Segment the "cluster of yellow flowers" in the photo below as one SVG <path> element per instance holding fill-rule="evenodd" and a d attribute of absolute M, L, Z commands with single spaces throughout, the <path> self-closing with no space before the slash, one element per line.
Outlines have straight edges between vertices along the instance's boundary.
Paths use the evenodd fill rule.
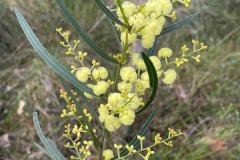
<path fill-rule="evenodd" d="M 105 67 L 101 66 L 100 63 L 95 60 L 90 61 L 85 58 L 89 55 L 85 52 L 78 51 L 79 40 L 70 41 L 70 31 L 65 31 L 61 28 L 56 30 L 64 40 L 59 43 L 66 48 L 66 55 L 72 55 L 78 63 L 71 65 L 71 72 L 81 83 L 85 83 L 88 87 L 92 89 L 93 94 L 83 93 L 88 98 L 95 101 L 94 96 L 103 101 L 97 103 L 99 116 L 100 121 L 109 132 L 114 132 L 123 125 L 128 126 L 134 123 L 136 114 L 144 105 L 144 98 L 147 90 L 150 89 L 150 80 L 147 67 L 140 53 L 137 53 L 130 48 L 137 39 L 141 39 L 143 47 L 147 49 L 152 47 L 156 36 L 160 34 L 166 21 L 166 17 L 176 18 L 175 12 L 173 8 L 173 3 L 178 2 L 182 3 L 184 6 L 189 7 L 190 0 L 149 0 L 145 3 L 137 4 L 127 1 L 116 0 L 117 10 L 117 14 L 119 18 L 125 24 L 124 26 L 116 25 L 121 35 L 122 53 L 112 56 L 119 62 L 115 80 L 109 78 L 109 70 Z M 149 57 L 156 70 L 158 78 L 166 85 L 171 85 L 176 81 L 177 75 L 175 68 L 178 67 L 191 60 L 200 62 L 201 54 L 208 48 L 205 44 L 196 40 L 192 40 L 192 47 L 188 47 L 185 43 L 180 49 L 180 53 L 175 53 L 169 48 L 160 48 L 156 54 Z M 75 149 L 77 156 L 71 156 L 71 159 L 85 159 L 91 154 L 90 149 L 93 142 L 90 140 L 80 141 L 83 134 L 87 132 L 87 128 L 82 121 L 82 117 L 78 115 L 75 104 L 65 91 L 61 90 L 61 96 L 66 101 L 67 105 L 62 111 L 61 118 L 67 117 L 74 118 L 77 123 L 65 125 L 64 136 L 68 141 L 64 147 Z M 136 154 L 147 160 L 154 154 L 153 147 L 162 143 L 172 147 L 172 139 L 182 134 L 182 132 L 169 129 L 169 136 L 164 140 L 158 133 L 154 138 L 154 144 L 147 147 L 143 147 L 143 142 L 146 137 L 137 136 L 140 144 L 140 150 L 136 150 L 133 145 L 113 145 L 117 152 L 117 159 L 122 160 Z M 115 157 L 112 150 L 108 149 L 103 152 L 103 156 L 105 160 L 110 160 Z M 84 108 L 83 113 L 90 123 L 92 119 L 92 116 Z M 128 150 L 128 154 L 121 158 L 120 150 L 124 148 Z M 95 128 L 93 133 L 96 134 Z"/>
<path fill-rule="evenodd" d="M 108 79 L 109 74 L 108 70 L 95 60 L 91 61 L 91 66 L 85 63 L 86 52 L 76 51 L 77 46 L 80 41 L 75 39 L 72 43 L 69 39 L 70 33 L 69 31 L 65 32 L 61 28 L 56 31 L 64 38 L 65 42 L 59 42 L 63 46 L 67 48 L 66 54 L 75 56 L 73 57 L 79 61 L 80 67 L 73 65 L 71 66 L 72 72 L 80 82 L 86 83 L 93 91 L 96 96 L 100 96 L 107 95 L 107 99 L 106 103 L 100 103 L 98 109 L 100 122 L 104 123 L 106 129 L 111 132 L 116 131 L 122 125 L 130 126 L 134 122 L 136 109 L 137 110 L 144 105 L 143 100 L 146 90 L 150 88 L 149 81 L 149 77 L 147 69 L 143 59 L 139 53 L 132 53 L 130 50 L 130 59 L 128 64 L 122 65 L 119 71 L 119 79 L 115 82 Z M 200 52 L 206 49 L 207 47 L 204 43 L 193 40 L 193 50 L 191 53 L 186 45 L 183 45 L 181 48 L 182 53 L 180 57 L 174 59 L 173 55 L 173 51 L 169 48 L 162 48 L 158 51 L 157 56 L 151 56 L 149 57 L 155 68 L 157 72 L 158 78 L 162 78 L 163 83 L 169 85 L 173 84 L 177 77 L 177 73 L 170 64 L 175 64 L 179 66 L 188 61 L 189 57 L 199 62 L 200 60 Z M 115 89 L 113 84 L 116 82 L 117 90 L 115 90 L 110 93 L 106 92 L 110 89 L 111 85 L 114 90 Z M 68 113 L 64 110 L 63 114 L 67 114 L 71 115 L 74 110 L 74 106 L 69 106 L 69 108 L 72 108 L 72 112 Z M 84 93 L 86 97 L 91 98 L 94 96 L 87 93 Z M 193 54 L 197 54 L 196 56 Z"/>
<path fill-rule="evenodd" d="M 99 109 L 98 107 L 100 121 L 104 124 L 107 130 L 112 132 L 119 128 L 121 124 L 126 125 L 130 125 L 134 122 L 135 116 L 135 111 L 144 104 L 142 97 L 145 93 L 146 89 L 150 88 L 149 83 L 149 79 L 145 64 L 143 60 L 138 53 L 134 53 L 131 58 L 132 60 L 130 65 L 121 67 L 120 72 L 121 81 L 117 85 L 117 91 L 109 94 L 106 104 L 100 104 Z M 91 67 L 89 67 L 86 65 L 84 60 L 87 55 L 87 52 L 77 52 L 76 49 L 79 42 L 78 40 L 74 40 L 72 43 L 69 39 L 70 33 L 69 31 L 64 32 L 61 28 L 56 30 L 63 37 L 65 41 L 59 43 L 63 46 L 67 48 L 66 54 L 74 56 L 80 63 L 81 67 L 77 67 L 74 65 L 71 66 L 72 72 L 80 82 L 86 83 L 91 88 L 96 96 L 100 96 L 106 94 L 109 88 L 113 82 L 108 79 L 108 70 L 104 67 L 100 66 L 99 62 L 93 59 Z M 168 70 L 164 73 L 161 69 L 160 57 L 155 56 L 151 56 L 150 59 L 153 63 L 158 73 L 159 77 L 163 73 L 165 74 L 165 78 L 162 80 L 167 84 L 172 84 L 176 78 L 176 73 L 172 70 Z M 67 113 L 66 110 L 63 110 L 62 117 L 66 115 L 72 116 L 75 106 L 68 106 L 71 112 Z M 87 93 L 84 95 L 91 99 L 93 96 Z"/>
<path fill-rule="evenodd" d="M 138 4 L 138 5 L 134 3 L 129 1 L 125 1 L 121 4 L 117 2 L 117 14 L 120 20 L 125 23 L 128 27 L 117 25 L 118 28 L 121 33 L 121 40 L 124 45 L 130 45 L 138 39 L 142 39 L 142 44 L 144 48 L 150 48 L 152 47 L 155 40 L 155 37 L 160 34 L 166 22 L 166 17 L 174 19 L 176 19 L 176 13 L 173 9 L 173 3 L 178 2 L 179 2 L 185 5 L 185 7 L 189 7 L 191 0 L 173 0 L 175 1 L 167 0 L 148 0 L 146 3 L 142 4 Z"/>
<path fill-rule="evenodd" d="M 86 64 L 85 63 L 85 57 L 87 56 L 87 52 L 76 51 L 76 49 L 80 41 L 79 40 L 75 40 L 72 42 L 69 41 L 70 32 L 68 31 L 65 32 L 60 28 L 55 30 L 63 37 L 65 41 L 60 43 L 62 46 L 67 48 L 66 54 L 69 55 L 73 55 L 75 59 L 79 61 L 80 62 L 80 66 L 71 65 L 71 72 L 75 74 L 76 78 L 81 82 L 86 83 L 88 83 L 87 86 L 90 87 L 95 95 L 99 96 L 106 93 L 108 88 L 109 88 L 112 83 L 108 78 L 108 72 L 106 68 L 99 65 L 101 64 L 95 60 L 92 61 L 90 67 Z M 88 98 L 92 98 L 91 94 L 84 93 Z"/>
<path fill-rule="evenodd" d="M 193 48 L 191 52 L 189 48 L 185 45 L 184 44 L 181 48 L 181 57 L 176 58 L 172 63 L 175 63 L 177 66 L 178 67 L 189 61 L 191 59 L 192 59 L 198 63 L 200 63 L 201 54 L 209 47 L 202 42 L 200 42 L 196 40 L 192 40 Z"/>
<path fill-rule="evenodd" d="M 93 144 L 93 141 L 91 140 L 86 140 L 85 135 L 83 141 L 83 135 L 87 133 L 87 129 L 85 125 L 82 121 L 82 117 L 78 115 L 77 111 L 76 110 L 76 105 L 72 100 L 72 98 L 68 95 L 66 91 L 62 90 L 60 90 L 60 97 L 64 99 L 67 105 L 65 109 L 62 110 L 61 117 L 63 118 L 68 117 L 72 119 L 73 118 L 74 119 L 74 123 L 72 124 L 66 124 L 64 127 L 64 131 L 63 138 L 64 136 L 67 140 L 65 147 L 70 149 L 74 149 L 76 153 L 76 157 L 75 155 L 71 155 L 70 158 L 71 160 L 78 159 L 86 160 L 91 154 L 90 148 Z M 83 111 L 85 116 L 87 117 L 89 122 L 91 122 L 92 118 L 91 114 L 86 111 L 88 110 L 84 109 Z M 93 131 L 96 133 L 96 130 Z"/>
<path fill-rule="evenodd" d="M 136 150 L 133 145 L 125 145 L 126 150 L 127 148 L 128 154 L 121 156 L 120 151 L 122 148 L 123 150 L 123 145 L 119 144 L 114 144 L 114 147 L 116 151 L 116 155 L 118 156 L 114 156 L 114 154 L 113 150 L 109 149 L 107 149 L 103 152 L 104 160 L 110 160 L 114 158 L 114 157 L 118 157 L 115 159 L 119 160 L 123 160 L 128 158 L 132 156 L 137 154 L 145 160 L 149 160 L 151 155 L 155 154 L 155 153 L 152 149 L 152 148 L 161 144 L 164 144 L 171 147 L 173 146 L 172 138 L 173 139 L 179 136 L 183 135 L 184 134 L 180 131 L 176 131 L 170 128 L 168 130 L 168 137 L 164 139 L 161 137 L 159 133 L 154 136 L 154 142 L 153 144 L 146 147 L 144 147 L 143 143 L 146 137 L 138 135 L 137 138 L 140 144 L 140 149 Z"/>
<path fill-rule="evenodd" d="M 152 47 L 156 35 L 160 34 L 165 23 L 165 16 L 172 17 L 174 17 L 175 12 L 172 13 L 173 9 L 172 4 L 170 0 L 150 0 L 143 4 L 137 5 L 129 1 L 125 1 L 121 4 L 123 5 L 118 5 L 117 14 L 120 20 L 121 20 L 131 27 L 131 30 L 123 26 L 118 26 L 118 27 L 121 32 L 121 37 L 122 43 L 128 42 L 128 45 L 133 43 L 140 36 L 142 40 L 142 44 L 144 48 L 148 48 Z"/>

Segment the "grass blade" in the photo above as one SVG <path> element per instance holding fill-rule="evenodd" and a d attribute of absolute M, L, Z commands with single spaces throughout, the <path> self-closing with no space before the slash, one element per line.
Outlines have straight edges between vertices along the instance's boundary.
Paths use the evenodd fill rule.
<path fill-rule="evenodd" d="M 95 0 L 95 1 L 98 6 L 107 16 L 108 17 L 113 21 L 120 25 L 125 26 L 125 24 L 118 19 L 109 9 L 105 6 L 101 0 Z"/>
<path fill-rule="evenodd" d="M 78 81 L 74 75 L 70 73 L 66 67 L 64 66 L 47 51 L 38 39 L 32 30 L 27 22 L 24 17 L 19 10 L 15 8 L 15 12 L 17 19 L 27 38 L 30 43 L 37 53 L 42 59 L 44 62 L 48 64 L 51 69 L 52 69 L 59 75 L 66 80 L 67 80 L 82 92 L 86 92 L 92 94 L 93 94 L 92 89 L 91 89 L 84 84 Z"/>
<path fill-rule="evenodd" d="M 158 81 L 157 72 L 153 64 L 149 58 L 146 54 L 142 52 L 142 57 L 145 63 L 149 76 L 150 85 L 151 89 L 152 89 L 151 94 L 148 100 L 142 108 L 136 112 L 138 114 L 145 110 L 148 106 L 150 106 L 154 99 L 156 95 L 158 86 Z"/>
<path fill-rule="evenodd" d="M 62 12 L 65 16 L 69 22 L 77 31 L 82 38 L 91 48 L 97 54 L 106 60 L 107 60 L 114 63 L 118 64 L 118 63 L 114 58 L 107 55 L 105 51 L 104 51 L 100 48 L 94 42 L 80 26 L 74 17 L 73 17 L 68 9 L 64 3 L 64 1 L 62 0 L 56 0 Z"/>
<path fill-rule="evenodd" d="M 145 135 L 153 119 L 156 114 L 157 111 L 155 110 L 153 111 L 152 111 L 146 120 L 141 127 L 141 128 L 136 135 L 129 143 L 129 145 L 133 145 L 136 148 L 140 147 L 139 146 L 139 140 L 137 138 L 138 135 L 143 136 Z M 127 155 L 128 151 L 125 147 L 120 153 L 121 157 Z"/>
<path fill-rule="evenodd" d="M 34 112 L 33 115 L 33 120 L 34 126 L 37 132 L 38 136 L 40 139 L 45 148 L 44 149 L 45 153 L 46 151 L 49 157 L 50 155 L 51 159 L 56 160 L 66 160 L 59 150 L 57 148 L 55 143 L 51 140 L 45 137 L 45 136 L 41 128 L 39 123 L 38 116 L 37 112 Z"/>
<path fill-rule="evenodd" d="M 196 12 L 198 13 L 195 13 L 177 22 L 172 24 L 165 28 L 163 30 L 160 35 L 156 36 L 155 41 L 153 47 L 148 50 L 147 55 L 151 56 L 152 55 L 156 53 L 159 47 L 160 42 L 160 38 L 161 36 L 166 34 L 179 28 L 192 21 L 198 16 L 199 16 L 200 12 Z"/>

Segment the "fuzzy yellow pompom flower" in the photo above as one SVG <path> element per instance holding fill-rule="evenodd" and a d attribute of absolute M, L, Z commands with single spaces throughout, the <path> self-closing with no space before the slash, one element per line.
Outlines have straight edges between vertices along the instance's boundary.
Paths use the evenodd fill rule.
<path fill-rule="evenodd" d="M 99 80 L 102 79 L 103 80 L 107 78 L 108 76 L 108 72 L 106 68 L 104 67 L 97 67 L 99 68 L 94 68 L 92 72 L 92 75 L 95 80 Z"/>
<path fill-rule="evenodd" d="M 145 31 L 149 33 L 147 34 L 142 35 L 142 44 L 144 48 L 148 48 L 152 47 L 155 40 L 155 35 L 152 35 L 151 32 L 152 32 L 150 29 L 149 31 Z"/>
<path fill-rule="evenodd" d="M 131 82 L 131 83 L 135 82 L 137 78 L 137 74 L 134 68 L 129 66 L 130 67 L 122 67 L 120 71 L 120 75 L 123 81 Z"/>
<path fill-rule="evenodd" d="M 164 72 L 164 76 L 165 74 L 163 81 L 164 83 L 170 85 L 168 84 L 173 84 L 173 83 L 176 79 L 177 75 L 176 71 L 172 69 L 168 69 L 168 70 Z"/>
<path fill-rule="evenodd" d="M 128 82 L 123 81 L 119 83 L 118 84 L 118 90 L 122 93 L 128 93 L 132 91 L 133 85 L 132 84 Z"/>
<path fill-rule="evenodd" d="M 135 116 L 135 112 L 132 110 L 125 110 L 127 111 L 120 112 L 119 117 L 120 122 L 125 125 L 129 126 L 130 125 L 134 122 Z"/>
<path fill-rule="evenodd" d="M 109 111 L 107 107 L 104 105 L 102 103 L 98 109 L 99 115 L 99 120 L 102 122 L 104 122 L 107 116 L 109 116 Z"/>
<path fill-rule="evenodd" d="M 124 97 L 119 93 L 111 93 L 108 98 L 108 104 L 111 108 L 112 110 L 116 109 L 120 106 L 123 106 L 125 102 L 124 101 Z"/>
<path fill-rule="evenodd" d="M 149 81 L 149 75 L 147 71 L 146 71 L 141 74 L 141 78 L 146 81 Z"/>
<path fill-rule="evenodd" d="M 135 68 L 145 71 L 146 70 L 146 66 L 143 60 L 140 56 L 140 54 L 136 53 L 134 53 L 130 56 L 132 56 L 131 59 L 131 63 L 137 67 Z"/>
<path fill-rule="evenodd" d="M 121 35 L 121 40 L 123 43 L 126 42 L 127 39 L 128 43 L 132 43 L 131 44 L 136 41 L 137 37 L 136 33 L 127 33 L 127 34 L 124 32 L 122 32 Z"/>
<path fill-rule="evenodd" d="M 98 96 L 102 94 L 105 94 L 106 93 L 108 88 L 109 88 L 110 85 L 109 82 L 103 81 L 98 81 L 97 84 L 92 87 L 93 91 L 94 94 Z"/>
<path fill-rule="evenodd" d="M 158 71 L 161 69 L 161 65 L 159 57 L 155 56 L 151 56 L 150 59 L 154 66 L 157 72 Z"/>
<path fill-rule="evenodd" d="M 133 16 L 129 17 L 129 23 L 133 28 L 135 30 L 140 30 L 143 26 L 144 28 L 145 23 L 146 25 L 146 20 L 145 16 L 141 13 L 138 13 Z"/>
<path fill-rule="evenodd" d="M 121 124 L 119 120 L 119 118 L 118 118 L 113 115 L 108 115 L 110 116 L 107 116 L 104 122 L 105 127 L 108 131 L 113 132 L 120 128 Z"/>
<path fill-rule="evenodd" d="M 76 78 L 81 82 L 87 82 L 88 80 L 89 75 L 91 74 L 91 70 L 89 68 L 85 67 L 81 67 L 80 69 L 76 71 Z"/>
<path fill-rule="evenodd" d="M 136 13 L 137 7 L 134 3 L 133 3 L 129 1 L 125 1 L 122 3 L 122 7 L 124 11 L 125 16 L 128 17 L 132 16 L 135 11 Z M 118 16 L 122 17 L 123 16 L 119 8 L 117 11 Z"/>
<path fill-rule="evenodd" d="M 140 107 L 142 104 L 143 103 L 142 100 L 137 94 L 133 93 L 128 93 L 127 97 L 129 98 L 125 101 L 127 101 L 127 105 L 125 107 L 128 109 L 134 110 Z"/>
<path fill-rule="evenodd" d="M 166 58 L 171 57 L 173 52 L 172 51 L 170 48 L 161 48 L 158 52 L 158 56 L 164 58 Z"/>
<path fill-rule="evenodd" d="M 113 151 L 109 149 L 105 150 L 104 150 L 103 154 L 104 160 L 111 160 L 114 156 Z"/>
<path fill-rule="evenodd" d="M 170 0 L 159 0 L 159 1 L 161 5 L 158 6 L 162 6 L 162 13 L 166 15 L 170 14 L 173 9 L 173 8 L 172 4 Z"/>
<path fill-rule="evenodd" d="M 149 81 L 150 80 L 138 79 L 137 80 L 135 83 L 135 92 L 139 95 L 144 95 L 146 90 L 146 89 L 150 88 Z"/>

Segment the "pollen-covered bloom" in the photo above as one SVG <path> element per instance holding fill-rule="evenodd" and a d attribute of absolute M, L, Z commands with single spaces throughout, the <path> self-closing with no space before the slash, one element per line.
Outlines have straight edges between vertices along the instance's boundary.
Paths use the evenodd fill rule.
<path fill-rule="evenodd" d="M 82 67 L 76 71 L 76 78 L 81 82 L 87 82 L 89 77 L 91 73 L 91 70 L 89 68 L 85 67 Z"/>
<path fill-rule="evenodd" d="M 101 79 L 102 80 L 107 79 L 108 75 L 108 72 L 106 68 L 104 67 L 96 67 L 98 68 L 94 68 L 92 72 L 92 75 L 95 80 L 100 80 Z"/>
<path fill-rule="evenodd" d="M 125 93 L 123 94 L 115 92 L 116 93 L 111 93 L 108 98 L 108 102 L 105 104 L 100 104 L 100 106 L 98 109 L 99 114 L 99 118 L 102 123 L 104 123 L 105 128 L 109 131 L 112 132 L 116 131 L 121 125 L 126 125 L 126 126 L 130 125 L 134 122 L 135 116 L 135 110 L 142 106 L 142 99 L 137 95 L 134 93 Z"/>
<path fill-rule="evenodd" d="M 158 56 L 164 58 L 166 58 L 171 57 L 173 52 L 172 51 L 170 48 L 161 48 L 158 52 Z"/>
<path fill-rule="evenodd" d="M 163 81 L 164 83 L 170 85 L 168 84 L 173 84 L 173 83 L 176 79 L 177 75 L 176 71 L 172 69 L 168 69 L 168 70 L 164 72 L 164 76 Z"/>
<path fill-rule="evenodd" d="M 166 21 L 164 16 L 172 17 L 171 14 L 173 10 L 172 2 L 169 0 L 150 0 L 146 2 L 146 3 L 138 5 L 128 1 L 123 1 L 122 6 L 123 10 L 122 11 L 118 5 L 117 14 L 120 20 L 128 24 L 129 25 L 131 29 L 129 30 L 121 26 L 118 26 L 118 28 L 121 33 L 121 39 L 124 44 L 126 41 L 126 32 L 128 36 L 128 44 L 132 44 L 137 38 L 137 37 L 141 37 L 142 41 L 142 44 L 144 48 L 150 48 L 152 47 L 155 40 L 155 37 L 160 34 L 164 25 Z"/>
<path fill-rule="evenodd" d="M 98 96 L 102 94 L 105 94 L 106 93 L 108 88 L 109 88 L 110 84 L 109 82 L 103 81 L 98 81 L 96 85 L 93 85 L 92 90 L 93 88 L 93 93 Z"/>
<path fill-rule="evenodd" d="M 127 126 L 132 124 L 134 122 L 135 116 L 135 112 L 134 111 L 129 109 L 130 110 L 126 110 L 122 112 L 120 112 L 119 117 L 120 122 L 125 125 L 127 125 Z"/>
<path fill-rule="evenodd" d="M 113 151 L 109 149 L 108 149 L 104 151 L 103 154 L 104 160 L 111 160 L 114 156 Z"/>
<path fill-rule="evenodd" d="M 137 74 L 134 68 L 129 66 L 127 67 L 122 67 L 120 71 L 120 75 L 123 81 L 131 82 L 131 83 L 135 82 L 137 78 Z"/>

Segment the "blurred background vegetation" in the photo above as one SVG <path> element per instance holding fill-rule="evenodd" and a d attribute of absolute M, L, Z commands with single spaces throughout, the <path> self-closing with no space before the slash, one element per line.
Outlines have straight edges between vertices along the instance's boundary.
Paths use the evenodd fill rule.
<path fill-rule="evenodd" d="M 154 132 L 166 133 L 168 127 L 181 129 L 185 132 L 185 136 L 179 139 L 172 148 L 161 146 L 156 149 L 158 154 L 151 159 L 155 160 L 164 159 L 179 160 L 236 160 L 240 158 L 240 56 L 240 0 L 229 0 L 225 1 L 213 0 L 194 0 L 190 9 L 178 8 L 178 15 L 180 19 L 196 11 L 201 11 L 200 18 L 180 29 L 162 38 L 161 46 L 170 47 L 177 51 L 182 43 L 190 43 L 193 38 L 201 39 L 209 45 L 209 49 L 200 64 L 189 64 L 181 68 L 179 79 L 173 87 L 159 86 L 159 95 L 154 104 L 159 110 L 157 118 L 153 122 L 147 135 L 150 137 Z M 15 5 L 20 8 L 43 43 L 53 55 L 61 59 L 63 63 L 70 63 L 63 54 L 64 50 L 58 44 L 59 38 L 54 30 L 59 26 L 71 30 L 73 38 L 79 38 L 58 10 L 55 1 L 43 0 L 0 0 L 0 7 L 0 132 L 0 160 L 47 159 L 35 146 L 33 142 L 39 142 L 32 123 L 32 111 L 40 111 L 42 126 L 46 134 L 54 139 L 63 152 L 61 127 L 63 123 L 58 116 L 63 104 L 58 97 L 61 84 L 56 75 L 35 55 L 34 51 L 27 41 L 19 27 L 12 9 Z M 117 44 L 114 40 L 109 23 L 104 17 L 102 12 L 96 7 L 94 3 L 87 0 L 66 0 L 67 5 L 82 25 L 99 45 L 110 52 L 117 52 Z M 134 127 L 127 130 L 121 135 L 126 141 L 133 136 L 140 124 L 136 123 Z M 82 43 L 81 48 L 87 52 L 89 48 Z M 138 122 L 143 122 L 145 115 L 138 117 Z"/>

